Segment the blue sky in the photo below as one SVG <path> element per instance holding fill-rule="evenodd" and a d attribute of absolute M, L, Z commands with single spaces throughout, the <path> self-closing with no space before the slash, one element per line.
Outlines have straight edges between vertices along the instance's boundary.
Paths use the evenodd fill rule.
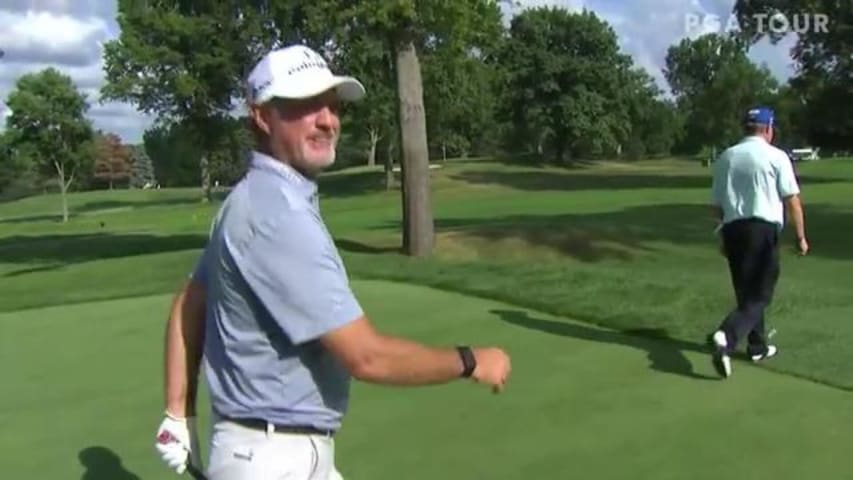
<path fill-rule="evenodd" d="M 87 93 L 91 104 L 89 115 L 96 127 L 119 135 L 128 143 L 140 142 L 145 129 L 151 125 L 153 118 L 138 113 L 132 105 L 114 102 L 105 104 L 98 103 L 98 91 L 103 83 L 102 43 L 119 35 L 115 19 L 117 2 L 109 0 L 3 0 L 0 10 L 0 47 L 6 54 L 0 61 L 0 116 L 7 112 L 3 104 L 18 76 L 52 66 L 70 75 L 80 89 Z M 510 16 L 526 8 L 546 5 L 562 7 L 571 10 L 590 9 L 609 22 L 618 36 L 622 49 L 633 57 L 636 64 L 648 70 L 665 91 L 667 86 L 661 72 L 668 47 L 686 37 L 694 37 L 713 29 L 714 19 L 726 25 L 735 0 L 516 0 L 516 7 L 502 7 L 506 15 Z M 789 53 L 795 39 L 790 36 L 775 46 L 763 41 L 751 49 L 750 56 L 757 64 L 765 63 L 777 78 L 784 81 L 794 73 Z M 706 20 L 705 26 L 687 31 L 687 15 Z"/>

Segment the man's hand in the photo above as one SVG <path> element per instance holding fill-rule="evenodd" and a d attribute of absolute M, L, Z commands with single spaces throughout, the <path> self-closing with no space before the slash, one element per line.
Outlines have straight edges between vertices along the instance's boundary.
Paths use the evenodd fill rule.
<path fill-rule="evenodd" d="M 173 416 L 167 412 L 165 417 L 158 428 L 155 447 L 164 462 L 177 473 L 181 475 L 185 471 L 188 457 L 193 465 L 201 470 L 202 466 L 199 449 L 199 444 L 195 417 L 182 418 Z"/>
<path fill-rule="evenodd" d="M 486 384 L 491 386 L 494 393 L 500 393 L 503 389 L 510 373 L 511 369 L 510 357 L 502 350 L 498 348 L 479 348 L 473 350 L 476 361 L 476 367 L 472 375 L 472 379 L 477 382 Z"/>
<path fill-rule="evenodd" d="M 804 256 L 808 253 L 809 249 L 809 245 L 807 239 L 804 237 L 798 240 L 798 252 L 800 256 Z"/>

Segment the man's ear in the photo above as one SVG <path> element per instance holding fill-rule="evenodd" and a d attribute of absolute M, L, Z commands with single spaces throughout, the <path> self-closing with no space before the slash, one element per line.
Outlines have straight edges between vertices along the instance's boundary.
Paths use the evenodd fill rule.
<path fill-rule="evenodd" d="M 265 134 L 269 136 L 271 129 L 268 116 L 268 112 L 261 106 L 252 106 L 249 113 L 256 126 L 256 128 Z"/>

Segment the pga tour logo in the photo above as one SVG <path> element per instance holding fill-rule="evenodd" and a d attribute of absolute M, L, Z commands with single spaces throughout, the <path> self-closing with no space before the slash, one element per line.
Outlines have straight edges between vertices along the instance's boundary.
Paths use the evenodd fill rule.
<path fill-rule="evenodd" d="M 752 14 L 752 22 L 756 28 L 757 33 L 766 33 L 781 34 L 796 33 L 800 34 L 809 32 L 818 33 L 828 33 L 829 15 L 820 13 L 800 13 L 789 16 L 781 13 L 770 14 L 764 13 Z M 691 14 L 685 15 L 685 31 L 689 34 L 696 32 L 709 33 L 721 33 L 740 32 L 741 30 L 737 17 L 733 14 L 726 20 L 717 15 L 705 14 Z"/>

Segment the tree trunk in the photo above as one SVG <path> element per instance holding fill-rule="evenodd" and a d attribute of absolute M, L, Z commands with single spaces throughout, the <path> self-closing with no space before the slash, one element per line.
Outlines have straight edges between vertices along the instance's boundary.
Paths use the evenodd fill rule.
<path fill-rule="evenodd" d="M 402 250 L 411 256 L 411 239 L 412 235 L 410 223 L 411 214 L 409 210 L 410 199 L 407 195 L 406 166 L 406 162 L 405 158 L 401 158 L 400 165 L 400 173 L 402 181 L 400 186 L 401 196 L 401 201 L 402 223 L 403 227 L 402 232 Z"/>
<path fill-rule="evenodd" d="M 565 158 L 565 144 L 562 138 L 558 137 L 555 145 L 556 149 L 556 165 L 566 165 Z"/>
<path fill-rule="evenodd" d="M 394 180 L 393 165 L 394 167 L 393 146 L 393 141 L 389 138 L 388 146 L 387 155 L 385 159 L 385 184 L 386 190 L 391 190 L 393 186 Z"/>
<path fill-rule="evenodd" d="M 68 177 L 70 178 L 66 182 L 64 165 L 54 160 L 54 165 L 57 172 L 57 178 L 60 189 L 62 208 L 62 222 L 67 223 L 69 216 L 67 197 L 67 190 L 73 180 L 73 173 Z"/>
<path fill-rule="evenodd" d="M 430 195 L 429 163 L 426 124 L 423 97 L 423 89 L 420 65 L 414 44 L 409 38 L 396 44 L 397 87 L 399 99 L 399 112 L 401 136 L 402 157 L 401 166 L 403 178 L 404 250 L 409 256 L 424 256 L 431 253 L 434 243 L 434 226 Z"/>
<path fill-rule="evenodd" d="M 206 153 L 202 155 L 200 162 L 201 183 L 203 194 L 202 202 L 208 203 L 212 201 L 211 181 L 208 154 Z"/>
<path fill-rule="evenodd" d="M 369 130 L 370 146 L 368 150 L 368 166 L 373 167 L 376 163 L 376 153 L 377 145 L 380 139 L 379 132 L 377 128 L 371 127 Z"/>
<path fill-rule="evenodd" d="M 442 162 L 445 163 L 447 158 L 446 153 L 446 142 L 442 141 Z"/>

